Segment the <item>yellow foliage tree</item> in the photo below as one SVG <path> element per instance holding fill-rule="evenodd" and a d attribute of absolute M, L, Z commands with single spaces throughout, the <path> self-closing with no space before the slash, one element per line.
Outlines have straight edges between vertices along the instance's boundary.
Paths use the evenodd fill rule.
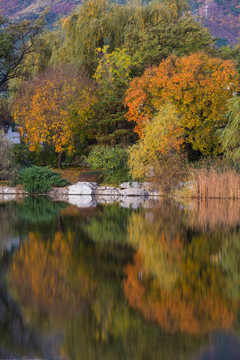
<path fill-rule="evenodd" d="M 156 113 L 151 122 L 147 122 L 145 125 L 142 138 L 134 145 L 130 148 L 129 166 L 134 179 L 144 179 L 145 176 L 150 176 L 160 181 L 164 172 L 169 177 L 169 172 L 172 168 L 171 180 L 179 180 L 179 177 L 182 172 L 183 168 L 179 169 L 175 165 L 182 163 L 180 160 L 181 156 L 177 154 L 181 151 L 181 146 L 184 142 L 184 129 L 181 124 L 181 120 L 174 106 L 170 103 L 161 107 L 158 113 Z M 168 181 L 168 186 L 173 181 Z M 166 181 L 162 181 L 162 183 L 166 183 Z"/>
<path fill-rule="evenodd" d="M 30 146 L 30 151 L 36 150 L 40 150 L 42 144 L 47 143 L 53 145 L 59 156 L 58 166 L 61 167 L 61 158 L 63 151 L 67 151 L 70 155 L 74 150 L 74 134 L 81 134 L 81 129 L 83 129 L 87 119 L 91 112 L 91 107 L 95 102 L 94 87 L 93 83 L 83 73 L 79 73 L 75 67 L 71 66 L 61 66 L 57 68 L 48 70 L 28 82 L 23 83 L 13 104 L 13 112 L 14 120 L 18 123 L 20 132 L 23 140 Z"/>

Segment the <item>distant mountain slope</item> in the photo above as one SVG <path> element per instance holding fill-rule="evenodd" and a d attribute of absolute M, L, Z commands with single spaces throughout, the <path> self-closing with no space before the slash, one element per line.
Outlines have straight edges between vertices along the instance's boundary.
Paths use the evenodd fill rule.
<path fill-rule="evenodd" d="M 228 43 L 235 44 L 240 36 L 240 0 L 188 0 L 191 6 L 192 12 L 195 16 L 202 18 L 204 25 L 208 27 L 213 35 L 220 38 L 219 45 Z M 11 18 L 20 19 L 26 18 L 29 19 L 34 19 L 48 6 L 51 8 L 47 18 L 48 23 L 52 23 L 56 20 L 74 10 L 83 0 L 0 0 L 0 11 L 6 16 Z M 126 0 L 118 0 L 118 2 L 122 3 L 126 2 Z"/>
<path fill-rule="evenodd" d="M 0 0 L 0 10 L 4 16 L 11 18 L 18 19 L 32 19 L 37 18 L 40 13 L 48 6 L 50 10 L 48 17 L 48 22 L 53 22 L 58 18 L 74 10 L 83 0 Z"/>
<path fill-rule="evenodd" d="M 222 43 L 223 44 L 227 42 L 233 44 L 237 42 L 240 35 L 240 0 L 189 0 L 192 8 L 192 11 L 196 16 L 200 16 L 203 20 L 204 25 L 208 27 L 213 35 L 219 37 Z"/>

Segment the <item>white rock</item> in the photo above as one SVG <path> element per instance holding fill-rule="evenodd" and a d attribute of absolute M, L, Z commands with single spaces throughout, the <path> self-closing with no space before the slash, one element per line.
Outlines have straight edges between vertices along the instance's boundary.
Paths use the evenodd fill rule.
<path fill-rule="evenodd" d="M 97 187 L 98 186 L 97 183 L 85 182 L 79 182 L 75 184 L 68 187 L 68 194 L 71 195 L 89 195 L 93 194 L 94 191 Z"/>
<path fill-rule="evenodd" d="M 131 184 L 131 188 L 140 189 L 142 188 L 142 184 L 138 182 L 132 182 Z"/>
<path fill-rule="evenodd" d="M 3 190 L 4 194 L 17 194 L 18 192 L 16 188 L 12 187 L 3 187 Z"/>

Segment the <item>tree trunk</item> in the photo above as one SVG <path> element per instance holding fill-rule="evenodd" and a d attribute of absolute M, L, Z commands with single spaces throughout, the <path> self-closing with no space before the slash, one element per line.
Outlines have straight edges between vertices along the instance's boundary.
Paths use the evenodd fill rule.
<path fill-rule="evenodd" d="M 61 169 L 62 169 L 62 158 L 63 152 L 60 152 L 58 156 L 58 168 Z"/>

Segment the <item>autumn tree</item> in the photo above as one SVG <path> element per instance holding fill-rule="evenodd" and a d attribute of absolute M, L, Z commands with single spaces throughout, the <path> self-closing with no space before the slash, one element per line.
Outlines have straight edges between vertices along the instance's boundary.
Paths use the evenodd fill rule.
<path fill-rule="evenodd" d="M 165 60 L 161 62 L 159 66 L 146 69 L 142 76 L 134 79 L 131 83 L 125 99 L 125 103 L 128 107 L 127 120 L 136 122 L 136 126 L 135 131 L 142 137 L 144 127 L 153 117 L 159 110 L 162 105 L 171 102 L 175 105 L 178 114 L 181 120 L 181 125 L 184 130 L 184 142 L 191 145 L 194 150 L 200 150 L 202 153 L 207 154 L 218 149 L 218 137 L 215 130 L 224 125 L 225 119 L 224 115 L 227 109 L 227 100 L 231 98 L 236 90 L 239 89 L 239 77 L 234 62 L 211 57 L 202 52 L 180 58 L 175 56 L 171 56 Z"/>
<path fill-rule="evenodd" d="M 58 166 L 61 167 L 62 154 L 65 150 L 70 155 L 74 150 L 74 137 L 83 137 L 86 133 L 86 121 L 91 112 L 91 106 L 95 103 L 94 86 L 93 84 L 84 73 L 80 73 L 74 66 L 61 66 L 54 69 L 50 69 L 22 85 L 16 99 L 13 104 L 13 110 L 14 120 L 18 123 L 20 132 L 23 140 L 29 145 L 30 151 L 39 150 L 41 149 L 42 144 L 50 144 L 54 146 L 55 150 L 59 155 Z"/>
<path fill-rule="evenodd" d="M 159 111 L 154 116 L 151 122 L 145 128 L 142 138 L 134 145 L 130 148 L 129 165 L 133 178 L 142 180 L 146 177 L 151 177 L 152 180 L 160 183 L 165 190 L 169 191 L 172 185 L 176 184 L 184 174 L 184 158 L 180 153 L 181 147 L 184 141 L 184 129 L 182 126 L 180 118 L 176 111 L 175 107 L 171 104 L 167 104 L 161 107 Z"/>

